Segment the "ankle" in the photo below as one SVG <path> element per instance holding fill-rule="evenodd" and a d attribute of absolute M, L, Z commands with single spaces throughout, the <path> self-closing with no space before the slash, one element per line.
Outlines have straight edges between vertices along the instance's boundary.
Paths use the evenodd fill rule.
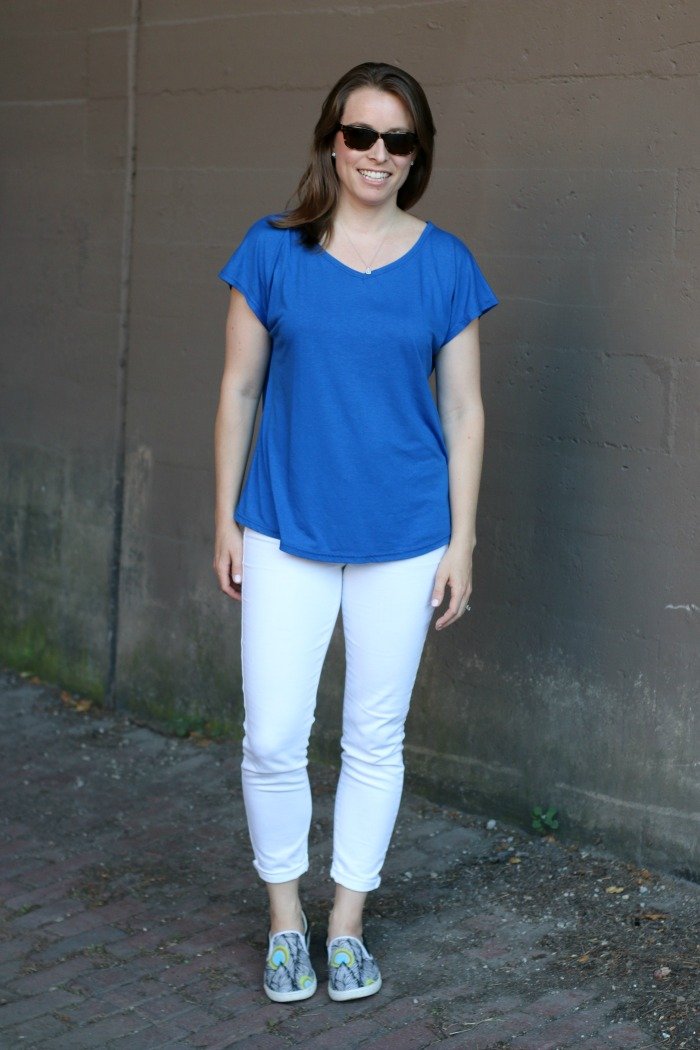
<path fill-rule="evenodd" d="M 362 918 L 348 914 L 344 914 L 333 909 L 329 914 L 327 943 L 338 937 L 348 936 L 362 940 L 363 930 Z"/>
<path fill-rule="evenodd" d="M 305 931 L 304 919 L 301 905 L 298 901 L 296 904 L 284 905 L 277 905 L 270 910 L 270 933 L 273 934 L 284 931 L 290 930 L 294 930 L 303 934 Z"/>

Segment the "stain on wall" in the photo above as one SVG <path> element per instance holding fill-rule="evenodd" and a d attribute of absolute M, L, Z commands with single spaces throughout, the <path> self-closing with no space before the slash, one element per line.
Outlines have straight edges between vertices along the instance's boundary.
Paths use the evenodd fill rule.
<path fill-rule="evenodd" d="M 207 0 L 69 0 L 57 6 L 34 1 L 4 7 L 2 68 L 3 306 L 1 627 L 4 659 L 97 693 L 107 690 L 126 708 L 155 719 L 200 712 L 234 728 L 241 721 L 239 608 L 216 591 L 212 571 L 212 422 L 222 364 L 227 290 L 215 274 L 256 217 L 285 206 L 306 160 L 310 134 L 325 93 L 340 73 L 360 60 L 380 58 L 405 66 L 424 83 L 438 124 L 435 180 L 416 213 L 456 232 L 472 247 L 502 304 L 482 322 L 482 364 L 487 433 L 471 616 L 427 643 L 407 732 L 409 781 L 436 797 L 524 821 L 538 802 L 558 805 L 565 835 L 599 840 L 631 857 L 684 873 L 700 873 L 700 741 L 697 718 L 700 603 L 697 472 L 700 371 L 698 343 L 700 12 L 692 3 L 438 0 L 389 4 Z M 339 623 L 324 671 L 314 743 L 318 753 L 336 755 L 344 663 Z"/>

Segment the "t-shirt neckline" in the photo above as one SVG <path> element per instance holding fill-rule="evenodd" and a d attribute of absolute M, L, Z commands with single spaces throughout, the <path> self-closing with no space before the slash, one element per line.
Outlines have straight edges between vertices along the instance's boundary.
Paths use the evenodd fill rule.
<path fill-rule="evenodd" d="M 394 260 L 388 263 L 378 267 L 372 268 L 371 274 L 353 268 L 344 263 L 328 252 L 325 248 L 321 248 L 322 255 L 332 263 L 340 267 L 346 272 L 360 278 L 374 277 L 402 264 L 412 256 L 420 247 L 429 231 L 433 228 L 433 224 L 428 220 L 416 241 L 405 253 Z"/>

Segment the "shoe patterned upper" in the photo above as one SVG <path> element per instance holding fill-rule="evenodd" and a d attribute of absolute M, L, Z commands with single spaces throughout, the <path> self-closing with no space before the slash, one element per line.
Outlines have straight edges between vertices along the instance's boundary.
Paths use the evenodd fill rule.
<path fill-rule="evenodd" d="M 329 982 L 334 991 L 344 991 L 374 985 L 380 978 L 380 971 L 374 959 L 367 951 L 362 942 L 353 937 L 340 937 L 333 940 L 329 946 Z"/>
<path fill-rule="evenodd" d="M 304 936 L 296 931 L 286 931 L 273 935 L 270 939 L 270 945 L 265 967 L 264 984 L 274 992 L 293 992 L 315 985 L 316 977 L 310 959 Z"/>

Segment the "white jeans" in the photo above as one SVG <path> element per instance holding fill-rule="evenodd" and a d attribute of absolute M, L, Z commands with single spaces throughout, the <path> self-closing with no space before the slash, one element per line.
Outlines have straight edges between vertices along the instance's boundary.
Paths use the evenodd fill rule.
<path fill-rule="evenodd" d="M 242 660 L 245 713 L 242 772 L 244 798 L 256 869 L 265 882 L 276 883 L 295 879 L 307 870 L 311 799 L 307 768 L 307 752 L 321 670 L 340 607 L 342 611 L 346 651 L 346 676 L 343 708 L 342 763 L 335 803 L 332 879 L 351 890 L 366 891 L 376 888 L 397 815 L 403 784 L 403 754 L 404 724 L 433 609 L 430 605 L 436 570 L 446 546 L 416 557 L 398 561 L 342 565 L 301 558 L 279 551 L 279 541 L 245 527 L 244 536 L 242 604 Z"/>

